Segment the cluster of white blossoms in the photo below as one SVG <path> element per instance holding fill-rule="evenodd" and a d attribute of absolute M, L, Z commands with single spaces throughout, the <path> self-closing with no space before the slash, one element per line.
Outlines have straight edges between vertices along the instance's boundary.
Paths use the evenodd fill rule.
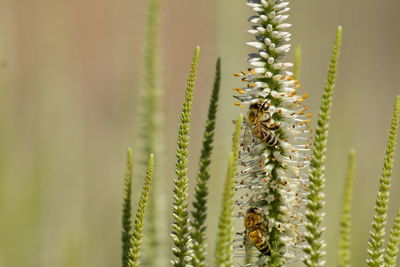
<path fill-rule="evenodd" d="M 261 261 L 279 266 L 297 259 L 304 239 L 304 217 L 308 184 L 307 175 L 310 158 L 311 143 L 310 134 L 310 114 L 306 114 L 307 107 L 302 102 L 307 98 L 307 94 L 299 95 L 297 91 L 300 85 L 293 77 L 293 73 L 288 70 L 294 64 L 281 62 L 284 56 L 289 52 L 291 45 L 286 43 L 291 39 L 291 33 L 286 31 L 291 25 L 284 22 L 288 19 L 289 3 L 282 0 L 247 0 L 247 5 L 255 11 L 256 15 L 250 17 L 249 21 L 253 24 L 248 32 L 255 36 L 255 40 L 247 43 L 250 46 L 256 48 L 257 52 L 249 55 L 248 62 L 253 67 L 234 75 L 242 78 L 246 85 L 239 88 L 233 88 L 238 92 L 235 96 L 239 101 L 235 105 L 249 108 L 244 125 L 240 163 L 243 168 L 237 178 L 237 184 L 236 188 L 240 195 L 237 201 L 240 219 L 245 217 L 249 210 L 256 208 L 262 214 L 264 222 L 261 230 L 255 226 L 251 229 L 245 229 L 244 234 L 245 242 L 249 243 L 259 250 L 257 261 Z M 256 239 L 247 233 L 256 230 L 265 235 Z"/>

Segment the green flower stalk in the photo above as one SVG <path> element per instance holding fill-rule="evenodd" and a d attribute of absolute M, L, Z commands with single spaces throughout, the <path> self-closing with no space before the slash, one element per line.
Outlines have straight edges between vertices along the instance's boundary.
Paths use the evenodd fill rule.
<path fill-rule="evenodd" d="M 238 158 L 241 126 L 243 121 L 243 117 L 241 114 L 236 122 L 232 145 L 232 150 L 230 154 L 226 179 L 219 219 L 215 253 L 215 266 L 220 267 L 233 266 L 232 256 L 233 254 L 233 226 L 234 204 L 234 195 L 236 170 L 236 166 Z"/>
<path fill-rule="evenodd" d="M 143 224 L 151 187 L 151 182 L 153 174 L 153 170 L 154 162 L 153 154 L 150 154 L 148 164 L 145 181 L 139 201 L 138 207 L 137 209 L 135 221 L 133 225 L 133 229 L 131 240 L 131 246 L 128 257 L 128 267 L 138 267 L 140 263 L 140 257 L 142 241 Z"/>
<path fill-rule="evenodd" d="M 235 175 L 236 163 L 234 159 L 234 155 L 230 153 L 227 173 L 223 195 L 222 204 L 222 208 L 219 217 L 218 229 L 217 236 L 215 254 L 215 266 L 220 267 L 233 266 L 232 256 L 233 248 L 233 223 L 234 195 L 235 181 L 234 179 Z"/>
<path fill-rule="evenodd" d="M 181 114 L 181 120 L 179 128 L 178 145 L 176 156 L 177 156 L 176 171 L 175 170 L 177 176 L 174 180 L 173 219 L 173 229 L 171 235 L 173 239 L 175 247 L 171 248 L 176 259 L 172 261 L 173 265 L 177 267 L 182 267 L 189 266 L 192 261 L 192 242 L 190 234 L 190 227 L 189 214 L 187 209 L 188 205 L 188 184 L 187 169 L 189 137 L 190 121 L 193 95 L 200 52 L 200 48 L 198 46 L 194 55 L 185 93 L 185 99 Z"/>
<path fill-rule="evenodd" d="M 159 77 L 157 67 L 157 37 L 158 21 L 160 4 L 160 0 L 150 0 L 148 9 L 147 28 L 144 58 L 144 67 L 145 67 L 143 79 L 143 89 L 141 92 L 141 100 L 142 126 L 141 137 L 144 157 L 145 157 L 156 150 L 156 142 L 159 125 L 158 126 L 159 106 L 159 99 L 160 89 L 157 83 L 157 77 Z M 143 159 L 145 162 L 147 159 Z"/>
<path fill-rule="evenodd" d="M 367 265 L 374 267 L 379 267 L 384 266 L 384 257 L 385 251 L 384 247 L 385 237 L 385 228 L 387 221 L 387 213 L 389 198 L 389 191 L 391 184 L 391 178 L 393 167 L 393 162 L 395 154 L 396 142 L 398 130 L 400 111 L 400 96 L 397 96 L 390 129 L 389 137 L 384 163 L 383 172 L 379 182 L 379 189 L 375 206 L 375 214 L 373 218 L 371 236 L 368 243 L 368 253 L 369 257 L 367 260 Z"/>
<path fill-rule="evenodd" d="M 255 15 L 250 17 L 249 21 L 254 24 L 248 32 L 254 35 L 256 40 L 246 43 L 258 50 L 254 53 L 250 54 L 248 60 L 253 68 L 234 75 L 240 77 L 247 84 L 243 87 L 233 89 L 239 93 L 235 97 L 240 101 L 235 105 L 249 108 L 244 125 L 244 133 L 242 137 L 242 149 L 239 162 L 243 165 L 243 169 L 237 179 L 237 184 L 236 188 L 241 194 L 237 203 L 239 207 L 239 217 L 243 218 L 251 211 L 255 211 L 261 215 L 263 222 L 244 231 L 244 242 L 258 248 L 258 256 L 250 265 L 282 266 L 287 263 L 300 258 L 301 245 L 304 240 L 303 215 L 302 211 L 305 206 L 305 193 L 307 189 L 307 169 L 309 164 L 311 144 L 310 133 L 310 114 L 306 114 L 307 107 L 303 105 L 303 101 L 307 98 L 307 94 L 302 95 L 298 94 L 299 83 L 293 77 L 293 73 L 289 71 L 293 64 L 282 61 L 289 51 L 291 34 L 286 31 L 291 25 L 285 22 L 288 18 L 289 2 L 281 0 L 248 0 L 248 5 L 255 11 Z M 255 238 L 250 238 L 249 233 L 264 233 L 257 237 L 264 244 L 268 244 L 269 249 L 262 249 Z"/>
<path fill-rule="evenodd" d="M 200 158 L 199 169 L 197 177 L 197 185 L 195 189 L 195 200 L 193 203 L 194 210 L 192 213 L 193 219 L 191 223 L 193 228 L 192 227 L 193 250 L 194 254 L 193 261 L 193 266 L 197 267 L 206 266 L 206 246 L 205 242 L 206 238 L 206 228 L 205 224 L 207 213 L 208 181 L 210 177 L 209 168 L 211 161 L 211 156 L 213 148 L 214 134 L 215 124 L 216 120 L 217 106 L 219 96 L 221 76 L 221 62 L 218 58 L 216 66 L 216 72 L 214 84 L 208 112 L 208 117 L 203 138 L 203 145 Z"/>
<path fill-rule="evenodd" d="M 131 233 L 132 229 L 131 200 L 132 174 L 133 164 L 132 150 L 129 148 L 127 152 L 126 172 L 125 174 L 123 192 L 122 229 L 122 267 L 128 267 L 128 256 L 130 247 Z"/>
<path fill-rule="evenodd" d="M 149 0 L 148 4 L 146 30 L 143 67 L 142 85 L 140 99 L 141 124 L 140 125 L 140 140 L 142 158 L 140 158 L 141 164 L 140 172 L 145 169 L 146 165 L 147 157 L 150 153 L 154 153 L 157 159 L 157 164 L 154 168 L 154 174 L 152 192 L 146 217 L 145 230 L 144 250 L 142 265 L 151 267 L 157 266 L 166 260 L 166 252 L 165 245 L 167 244 L 166 239 L 165 230 L 167 230 L 167 223 L 164 202 L 165 204 L 165 196 L 163 191 L 164 185 L 164 180 L 161 176 L 162 159 L 163 141 L 162 131 L 158 131 L 162 126 L 163 117 L 161 113 L 161 103 L 160 98 L 162 94 L 162 88 L 160 85 L 160 76 L 158 48 L 160 5 L 161 0 Z M 159 257 L 154 257 L 155 253 Z"/>
<path fill-rule="evenodd" d="M 348 168 L 345 182 L 343 192 L 342 211 L 340 223 L 340 228 L 339 251 L 339 267 L 350 267 L 351 253 L 350 249 L 351 241 L 351 209 L 353 188 L 353 184 L 355 172 L 355 153 L 352 149 L 349 154 L 348 164 Z"/>
<path fill-rule="evenodd" d="M 337 31 L 336 40 L 333 49 L 325 89 L 322 98 L 318 120 L 318 124 L 315 133 L 312 157 L 310 168 L 309 181 L 309 191 L 307 195 L 308 201 L 307 205 L 306 224 L 306 244 L 303 249 L 306 254 L 303 260 L 306 266 L 312 267 L 323 266 L 326 262 L 323 260 L 325 243 L 320 238 L 325 229 L 321 226 L 324 215 L 322 211 L 325 204 L 325 196 L 323 192 L 325 184 L 325 162 L 328 134 L 333 92 L 334 89 L 341 44 L 342 29 L 340 26 Z"/>
<path fill-rule="evenodd" d="M 385 264 L 385 266 L 390 267 L 394 267 L 396 266 L 396 262 L 399 250 L 400 240 L 400 209 L 399 209 L 396 216 L 393 226 L 391 230 L 389 239 L 385 252 L 384 260 Z"/>

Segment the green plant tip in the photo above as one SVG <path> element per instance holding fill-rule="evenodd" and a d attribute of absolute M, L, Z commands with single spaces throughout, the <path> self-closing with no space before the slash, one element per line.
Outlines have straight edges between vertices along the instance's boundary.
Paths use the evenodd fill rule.
<path fill-rule="evenodd" d="M 172 261 L 175 267 L 182 267 L 190 265 L 193 257 L 192 248 L 192 239 L 189 231 L 190 227 L 189 214 L 187 209 L 188 205 L 188 181 L 187 172 L 188 156 L 189 136 L 192 102 L 200 53 L 200 48 L 197 46 L 193 59 L 185 92 L 185 100 L 183 104 L 177 142 L 178 146 L 176 154 L 177 160 L 176 165 L 173 194 L 174 192 L 173 211 L 173 222 L 171 235 L 175 245 L 172 249 L 172 252 L 176 259 Z"/>
<path fill-rule="evenodd" d="M 193 240 L 193 260 L 192 265 L 195 267 L 202 267 L 206 266 L 206 246 L 205 242 L 206 238 L 206 231 L 207 229 L 205 224 L 207 216 L 208 181 L 210 178 L 209 167 L 211 163 L 211 157 L 213 149 L 214 134 L 216 121 L 217 105 L 219 97 L 221 74 L 221 61 L 219 57 L 216 64 L 215 80 L 208 111 L 208 117 L 205 128 L 203 138 L 203 144 L 199 164 L 199 169 L 197 177 L 197 184 L 195 190 L 195 199 L 193 202 L 194 211 L 192 211 L 193 220 L 191 221 L 192 227 L 191 235 Z"/>
<path fill-rule="evenodd" d="M 391 185 L 391 177 L 393 169 L 396 144 L 400 115 L 400 97 L 397 96 L 394 108 L 386 152 L 385 154 L 384 165 L 381 177 L 379 183 L 378 195 L 377 195 L 375 207 L 375 214 L 373 218 L 371 234 L 368 244 L 368 253 L 369 257 L 367 260 L 367 264 L 372 267 L 379 267 L 384 266 L 384 261 L 385 249 L 384 245 L 385 239 L 385 229 L 387 221 L 387 213 L 389 201 L 389 192 Z"/>
<path fill-rule="evenodd" d="M 140 264 L 140 257 L 142 245 L 142 240 L 144 220 L 145 213 L 147 206 L 149 198 L 153 173 L 154 163 L 154 158 L 153 153 L 149 155 L 148 165 L 146 173 L 146 177 L 139 201 L 133 226 L 131 240 L 131 245 L 128 257 L 129 258 L 128 263 L 128 267 L 138 267 Z"/>

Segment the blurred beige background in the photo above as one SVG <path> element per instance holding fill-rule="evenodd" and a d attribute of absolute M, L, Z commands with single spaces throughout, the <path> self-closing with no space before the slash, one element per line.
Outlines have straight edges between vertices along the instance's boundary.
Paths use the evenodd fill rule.
<path fill-rule="evenodd" d="M 108 0 L 0 0 L 0 266 L 15 267 L 85 266 L 118 266 L 120 262 L 120 220 L 121 190 L 126 146 L 136 147 L 138 93 L 141 81 L 141 67 L 147 1 Z M 390 118 L 395 95 L 400 93 L 398 78 L 400 55 L 399 0 L 378 1 L 309 0 L 292 2 L 293 44 L 300 44 L 303 49 L 301 76 L 302 90 L 310 94 L 309 107 L 316 114 L 337 24 L 344 27 L 343 51 L 334 103 L 328 154 L 327 176 L 326 237 L 328 241 L 328 266 L 335 266 L 340 200 L 348 149 L 356 148 L 358 168 L 354 196 L 354 266 L 363 266 L 378 179 L 381 171 Z M 166 180 L 170 183 L 173 178 L 175 143 L 180 108 L 188 70 L 195 45 L 200 44 L 202 52 L 194 109 L 190 151 L 192 188 L 198 160 L 203 125 L 213 78 L 215 58 L 221 55 L 223 64 L 223 80 L 214 156 L 211 199 L 219 204 L 226 161 L 217 161 L 228 154 L 233 120 L 241 110 L 232 106 L 231 89 L 241 83 L 230 74 L 247 67 L 245 58 L 250 49 L 243 44 L 252 37 L 245 32 L 249 25 L 246 20 L 250 13 L 243 0 L 163 0 L 159 41 L 162 66 L 160 77 L 163 81 L 166 143 Z M 390 223 L 399 204 L 400 172 L 400 156 L 396 158 L 390 213 Z M 217 216 L 209 216 L 210 242 L 214 240 Z M 217 214 L 219 206 L 210 206 L 210 214 Z"/>

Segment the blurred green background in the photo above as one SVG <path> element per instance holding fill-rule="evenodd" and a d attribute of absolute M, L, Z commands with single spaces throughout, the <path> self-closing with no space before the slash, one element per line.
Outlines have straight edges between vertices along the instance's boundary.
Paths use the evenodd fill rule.
<path fill-rule="evenodd" d="M 120 266 L 121 199 L 126 147 L 137 147 L 138 125 L 138 96 L 141 80 L 147 1 L 109 0 L 0 0 L 0 266 L 15 267 L 86 266 Z M 308 103 L 313 114 L 317 112 L 337 24 L 344 27 L 344 44 L 334 102 L 328 153 L 327 175 L 326 236 L 328 242 L 328 266 L 335 266 L 341 193 L 348 149 L 356 148 L 358 166 L 354 195 L 353 252 L 354 266 L 365 266 L 364 262 L 378 180 L 381 171 L 394 97 L 399 92 L 400 30 L 400 2 L 395 0 L 377 1 L 310 0 L 292 1 L 290 23 L 294 24 L 292 43 L 303 47 L 301 74 L 302 91 L 311 94 Z M 244 1 L 220 0 L 163 0 L 159 44 L 162 63 L 159 77 L 164 89 L 163 106 L 165 128 L 159 130 L 165 134 L 166 163 L 163 178 L 169 183 L 166 192 L 171 198 L 175 147 L 180 107 L 192 54 L 197 43 L 203 48 L 194 105 L 190 152 L 192 189 L 197 166 L 203 128 L 214 72 L 216 56 L 222 56 L 223 70 L 222 95 L 219 108 L 210 197 L 213 203 L 219 204 L 232 130 L 232 121 L 241 110 L 233 106 L 232 89 L 241 83 L 230 74 L 248 68 L 245 59 L 250 49 L 244 43 L 252 37 L 245 32 L 249 26 L 246 19 L 251 14 Z M 389 222 L 391 222 L 400 200 L 400 156 L 396 158 Z M 210 243 L 214 243 L 219 206 L 211 205 L 208 219 Z"/>

